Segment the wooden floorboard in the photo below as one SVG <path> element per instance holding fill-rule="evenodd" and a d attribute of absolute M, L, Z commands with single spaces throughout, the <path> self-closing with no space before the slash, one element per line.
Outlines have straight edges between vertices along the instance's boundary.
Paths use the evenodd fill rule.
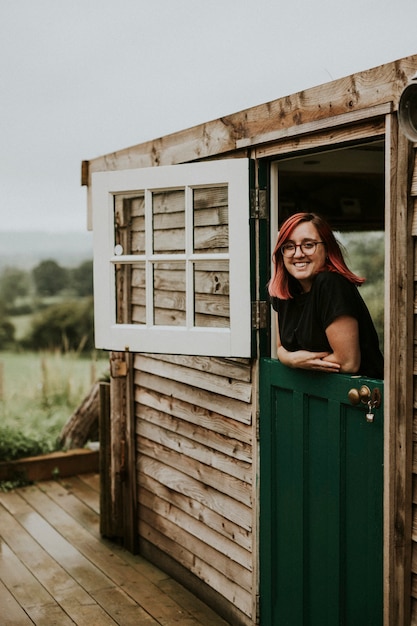
<path fill-rule="evenodd" d="M 80 475 L 55 481 L 46 481 L 5 493 L 0 493 L 0 626 L 53 625 L 105 626 L 109 625 L 134 626 L 228 626 L 226 622 L 178 583 L 140 556 L 130 554 L 119 546 L 100 537 L 99 528 L 99 481 L 97 475 Z"/>

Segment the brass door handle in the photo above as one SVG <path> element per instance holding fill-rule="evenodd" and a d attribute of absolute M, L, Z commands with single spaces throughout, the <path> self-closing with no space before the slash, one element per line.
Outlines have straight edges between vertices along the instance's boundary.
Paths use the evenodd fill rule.
<path fill-rule="evenodd" d="M 367 385 L 362 385 L 359 389 L 355 388 L 350 389 L 348 393 L 348 397 L 351 404 L 355 406 L 361 403 L 368 405 L 371 403 L 373 408 L 378 408 L 381 403 L 381 394 L 379 388 L 375 388 L 371 391 Z"/>
<path fill-rule="evenodd" d="M 370 401 L 371 397 L 371 392 L 368 386 L 362 385 L 360 389 L 354 388 L 350 389 L 348 393 L 348 397 L 351 404 L 355 406 L 361 402 L 366 404 Z"/>
<path fill-rule="evenodd" d="M 365 415 L 368 422 L 373 422 L 374 418 L 373 409 L 378 408 L 381 403 L 381 393 L 379 388 L 375 388 L 371 391 L 367 385 L 362 385 L 359 389 L 355 388 L 350 389 L 348 393 L 348 397 L 351 404 L 355 406 L 359 405 L 361 403 L 367 406 L 369 412 Z"/>

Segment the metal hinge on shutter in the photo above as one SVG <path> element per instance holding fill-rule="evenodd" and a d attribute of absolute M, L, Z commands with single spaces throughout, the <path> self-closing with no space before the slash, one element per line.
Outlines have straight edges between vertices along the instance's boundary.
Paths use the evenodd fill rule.
<path fill-rule="evenodd" d="M 252 189 L 250 193 L 250 215 L 252 219 L 267 219 L 267 193 L 266 189 L 258 189 Z"/>
<path fill-rule="evenodd" d="M 255 622 L 256 624 L 260 624 L 260 596 L 258 593 L 255 598 Z"/>
<path fill-rule="evenodd" d="M 267 328 L 268 316 L 268 303 L 265 301 L 253 301 L 252 304 L 252 328 L 258 330 L 262 329 Z"/>

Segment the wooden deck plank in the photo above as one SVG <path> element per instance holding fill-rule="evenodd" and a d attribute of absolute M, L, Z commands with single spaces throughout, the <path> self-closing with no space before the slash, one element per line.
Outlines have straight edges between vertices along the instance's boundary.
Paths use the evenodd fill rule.
<path fill-rule="evenodd" d="M 29 531 L 23 528 L 4 508 L 0 508 L 0 521 L 1 535 L 9 550 L 14 552 L 7 553 L 10 561 L 12 555 L 19 560 L 19 568 L 21 563 L 29 571 L 39 584 L 40 588 L 45 590 L 49 595 L 59 606 L 54 607 L 55 614 L 59 617 L 60 606 L 71 619 L 67 622 L 62 617 L 62 624 L 70 623 L 86 623 L 91 624 L 91 619 L 98 625 L 112 625 L 117 624 L 99 604 L 84 588 L 75 577 L 71 576 L 36 540 Z M 39 603 L 37 596 L 39 592 L 38 586 L 33 580 L 29 589 L 33 589 L 34 596 L 32 600 L 25 599 L 29 604 L 28 613 L 31 609 L 32 603 Z M 16 513 L 20 508 L 15 498 L 13 509 Z M 7 580 L 0 570 L 0 577 L 3 581 Z M 50 602 L 46 605 L 49 613 L 51 607 Z M 51 623 L 61 623 L 61 616 L 60 621 Z M 25 582 L 25 594 L 27 588 Z"/>
<path fill-rule="evenodd" d="M 6 543 L 2 542 L 0 557 L 0 579 L 22 608 L 35 624 L 41 624 L 47 626 L 51 626 L 58 623 L 63 626 L 73 626 L 73 621 L 66 615 L 64 611 L 36 578 L 22 563 Z"/>
<path fill-rule="evenodd" d="M 57 532 L 53 526 L 42 517 L 43 513 L 50 516 L 52 508 L 56 506 L 57 518 L 63 518 L 58 514 L 61 510 L 40 490 L 36 487 L 30 487 L 21 490 L 13 499 L 11 494 L 14 516 L 55 562 L 87 592 L 104 611 L 115 620 L 106 623 L 119 623 L 129 625 L 139 621 L 145 624 L 157 624 L 143 608 L 134 601 L 121 587 L 116 585 L 105 573 L 85 556 L 61 534 Z M 72 519 L 66 531 L 71 527 Z M 47 506 L 49 501 L 53 506 Z"/>
<path fill-rule="evenodd" d="M 87 530 L 97 538 L 100 539 L 100 527 L 99 514 L 93 509 L 82 500 L 78 496 L 72 485 L 65 480 L 61 482 L 57 481 L 51 481 L 43 483 L 38 487 L 47 493 L 49 498 L 52 500 L 69 515 L 73 518 L 75 522 Z"/>
<path fill-rule="evenodd" d="M 3 626 L 15 626 L 19 623 L 19 626 L 32 626 L 33 623 L 17 601 L 4 584 L 0 580 L 0 603 L 2 618 L 2 622 Z"/>
<path fill-rule="evenodd" d="M 104 546 L 102 542 L 96 540 L 86 530 L 79 528 L 75 533 L 73 521 L 68 514 L 59 507 L 48 497 L 48 486 L 46 485 L 41 492 L 37 487 L 29 487 L 22 490 L 22 494 L 26 501 L 40 514 L 46 516 L 50 523 L 60 528 L 60 533 L 71 545 L 82 553 L 102 572 L 107 571 L 109 558 L 112 560 L 111 577 L 113 583 L 122 587 L 129 597 L 138 602 L 163 625 L 177 622 L 185 626 L 196 626 L 200 623 L 190 615 L 186 615 L 181 606 L 133 568 L 129 568 L 124 561 L 113 552 L 111 548 Z M 95 599 L 98 594 L 94 594 Z"/>
<path fill-rule="evenodd" d="M 48 626 L 53 623 L 98 626 L 139 624 L 143 626 L 227 626 L 227 623 L 180 585 L 140 556 L 130 554 L 119 546 L 99 536 L 99 483 L 95 475 L 47 481 L 4 494 L 0 492 L 0 538 L 3 548 L 0 561 L 0 598 L 10 607 L 10 616 L 20 611 L 30 617 L 8 622 L 21 625 L 33 623 Z M 16 572 L 17 576 L 7 575 L 8 570 Z"/>
<path fill-rule="evenodd" d="M 177 582 L 171 578 L 167 578 L 161 582 L 160 587 L 166 594 L 173 598 L 185 609 L 191 613 L 204 624 L 208 626 L 225 626 L 226 622 L 190 592 Z"/>
<path fill-rule="evenodd" d="M 100 504 L 98 491 L 95 489 L 80 476 L 75 476 L 62 479 L 62 484 L 72 490 L 76 491 L 77 497 L 98 514 L 100 513 Z"/>
<path fill-rule="evenodd" d="M 84 473 L 85 474 L 80 474 L 78 477 L 80 481 L 85 483 L 91 487 L 97 494 L 99 494 L 100 488 L 100 479 L 99 474 L 95 473 L 94 474 Z"/>

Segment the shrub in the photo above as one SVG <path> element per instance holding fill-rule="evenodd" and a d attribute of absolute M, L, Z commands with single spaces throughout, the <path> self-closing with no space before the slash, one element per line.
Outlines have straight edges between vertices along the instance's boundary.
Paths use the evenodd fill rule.
<path fill-rule="evenodd" d="M 19 431 L 10 427 L 0 427 L 0 461 L 10 461 L 24 457 L 34 456 L 46 453 L 52 451 L 52 447 L 46 438 L 39 437 L 37 438 L 26 435 Z"/>
<path fill-rule="evenodd" d="M 30 283 L 29 274 L 25 271 L 18 268 L 6 266 L 0 273 L 0 300 L 6 310 L 11 310 L 18 298 L 27 296 L 30 289 Z"/>
<path fill-rule="evenodd" d="M 15 328 L 13 324 L 6 318 L 0 317 L 0 349 L 3 350 L 13 347 L 15 340 Z"/>
<path fill-rule="evenodd" d="M 76 294 L 82 297 L 93 295 L 93 260 L 86 260 L 77 267 L 69 271 L 70 282 L 73 289 Z"/>
<path fill-rule="evenodd" d="M 108 358 L 102 358 L 95 353 L 88 359 L 72 353 L 62 354 L 56 351 L 53 353 L 3 352 L 1 356 L 0 439 L 0 461 L 9 460 L 46 453 L 61 449 L 59 441 L 62 429 L 90 391 L 94 383 L 108 374 Z"/>
<path fill-rule="evenodd" d="M 38 264 L 32 271 L 33 278 L 37 293 L 41 296 L 56 295 L 67 286 L 68 278 L 68 269 L 61 267 L 56 261 L 49 259 Z"/>
<path fill-rule="evenodd" d="M 25 348 L 36 350 L 45 350 L 58 349 L 64 352 L 72 351 L 79 352 L 91 351 L 94 347 L 94 334 L 93 301 L 92 297 L 81 300 L 71 300 L 49 306 L 33 318 L 30 332 L 22 342 Z"/>

